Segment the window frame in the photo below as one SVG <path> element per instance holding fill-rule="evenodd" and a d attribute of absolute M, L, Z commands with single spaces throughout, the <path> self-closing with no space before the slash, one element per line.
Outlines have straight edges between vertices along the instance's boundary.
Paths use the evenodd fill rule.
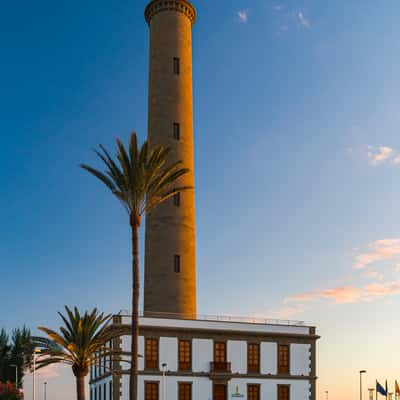
<path fill-rule="evenodd" d="M 181 256 L 177 254 L 174 254 L 174 272 L 177 274 L 181 273 Z"/>
<path fill-rule="evenodd" d="M 286 374 L 286 375 L 290 374 L 290 344 L 285 343 L 282 343 L 278 344 L 277 352 L 278 370 L 278 374 Z M 281 363 L 281 349 L 283 348 L 287 348 L 287 362 L 284 364 Z"/>
<path fill-rule="evenodd" d="M 146 337 L 145 340 L 145 369 L 148 370 L 159 370 L 159 340 L 158 338 L 150 337 Z M 156 350 L 156 360 L 150 359 L 148 357 L 148 348 L 147 343 L 150 342 L 151 340 L 154 344 L 155 342 Z M 151 353 L 153 353 L 153 350 L 151 350 Z"/>
<path fill-rule="evenodd" d="M 213 357 L 214 363 L 226 363 L 227 361 L 227 343 L 226 341 L 222 341 L 214 340 L 213 351 Z M 217 345 L 218 345 L 221 344 L 224 346 L 223 357 L 224 358 L 223 361 L 217 360 L 216 356 L 217 354 Z"/>
<path fill-rule="evenodd" d="M 148 385 L 155 385 L 156 388 L 157 386 L 157 393 L 156 400 L 159 400 L 160 394 L 160 385 L 159 381 L 144 381 L 144 400 L 153 400 L 152 398 L 148 398 L 147 396 L 148 392 L 147 391 Z"/>
<path fill-rule="evenodd" d="M 178 371 L 191 371 L 192 369 L 192 340 L 183 338 L 179 338 L 181 339 L 178 339 Z M 181 343 L 188 343 L 189 355 L 189 361 L 181 361 Z M 187 367 L 184 366 L 187 365 Z"/>
<path fill-rule="evenodd" d="M 259 384 L 252 383 L 248 383 L 247 386 L 247 400 L 260 400 L 261 398 L 261 385 Z M 257 388 L 257 397 L 256 399 L 250 398 L 250 388 Z"/>
<path fill-rule="evenodd" d="M 181 123 L 175 122 L 173 124 L 173 136 L 174 140 L 179 141 L 180 141 L 181 137 L 181 133 L 180 124 Z"/>
<path fill-rule="evenodd" d="M 181 66 L 180 63 L 180 58 L 178 57 L 174 57 L 173 60 L 173 71 L 174 75 L 180 75 Z"/>
<path fill-rule="evenodd" d="M 191 400 L 193 399 L 193 382 L 183 381 L 179 381 L 177 382 L 178 386 L 178 400 Z M 184 387 L 188 387 L 190 388 L 190 392 L 189 399 L 187 399 L 185 395 L 184 394 L 182 398 L 181 395 L 181 388 Z"/>
<path fill-rule="evenodd" d="M 247 344 L 247 367 L 248 373 L 260 373 L 260 343 L 254 342 L 250 342 L 248 343 Z M 251 350 L 253 346 L 257 349 L 256 352 L 257 363 L 255 364 L 250 364 L 250 360 L 254 358 L 252 357 L 251 356 Z"/>
<path fill-rule="evenodd" d="M 277 400 L 290 400 L 291 395 L 290 390 L 290 385 L 286 384 L 278 384 L 277 387 Z M 287 396 L 286 398 L 282 398 L 281 396 L 280 389 L 287 389 Z"/>
<path fill-rule="evenodd" d="M 181 203 L 181 194 L 182 193 L 178 192 L 174 194 L 173 198 L 173 202 L 175 207 L 180 207 Z"/>

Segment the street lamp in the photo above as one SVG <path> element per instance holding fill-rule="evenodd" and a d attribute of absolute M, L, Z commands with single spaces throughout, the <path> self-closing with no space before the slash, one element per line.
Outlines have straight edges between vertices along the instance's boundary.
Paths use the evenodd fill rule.
<path fill-rule="evenodd" d="M 162 363 L 161 366 L 163 370 L 163 400 L 166 400 L 166 379 L 165 375 L 167 366 L 167 363 Z"/>
<path fill-rule="evenodd" d="M 15 368 L 15 388 L 18 389 L 18 366 L 15 364 L 10 364 L 10 366 Z"/>
<path fill-rule="evenodd" d="M 44 382 L 44 400 L 47 400 L 47 382 Z"/>
<path fill-rule="evenodd" d="M 374 393 L 375 389 L 374 388 L 370 388 L 368 389 L 369 393 L 369 400 L 374 400 Z"/>
<path fill-rule="evenodd" d="M 39 349 L 34 349 L 33 354 L 33 400 L 35 400 L 35 378 L 36 360 L 36 354 L 40 353 L 42 351 Z"/>
<path fill-rule="evenodd" d="M 364 370 L 360 370 L 359 372 L 360 376 L 360 400 L 362 400 L 362 374 L 366 373 L 368 371 Z"/>

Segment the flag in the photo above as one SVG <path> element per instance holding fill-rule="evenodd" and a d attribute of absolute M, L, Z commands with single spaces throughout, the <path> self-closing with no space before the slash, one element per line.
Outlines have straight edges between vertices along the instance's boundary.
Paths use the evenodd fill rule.
<path fill-rule="evenodd" d="M 387 387 L 386 390 L 384 389 L 382 385 L 381 386 L 377 380 L 376 382 L 376 392 L 381 394 L 382 395 L 387 396 Z"/>
<path fill-rule="evenodd" d="M 395 382 L 395 392 L 396 394 L 400 394 L 400 388 L 398 384 L 397 379 Z"/>

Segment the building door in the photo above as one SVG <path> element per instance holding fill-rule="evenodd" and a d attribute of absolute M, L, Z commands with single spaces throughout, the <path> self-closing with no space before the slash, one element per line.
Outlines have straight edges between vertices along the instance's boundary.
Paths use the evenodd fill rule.
<path fill-rule="evenodd" d="M 214 384 L 213 389 L 213 400 L 227 400 L 227 385 L 223 384 Z"/>

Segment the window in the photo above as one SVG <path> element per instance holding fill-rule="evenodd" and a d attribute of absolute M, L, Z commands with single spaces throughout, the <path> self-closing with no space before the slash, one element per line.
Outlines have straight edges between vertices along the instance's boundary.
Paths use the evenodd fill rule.
<path fill-rule="evenodd" d="M 180 59 L 176 57 L 174 57 L 173 62 L 173 71 L 175 75 L 179 75 L 180 73 Z"/>
<path fill-rule="evenodd" d="M 278 400 L 290 400 L 290 386 L 288 385 L 278 385 Z"/>
<path fill-rule="evenodd" d="M 91 389 L 90 392 L 90 400 L 94 400 L 94 396 L 93 389 Z"/>
<path fill-rule="evenodd" d="M 145 400 L 158 400 L 159 398 L 159 387 L 157 382 L 145 382 Z"/>
<path fill-rule="evenodd" d="M 106 383 L 104 383 L 103 386 L 103 400 L 106 400 L 107 394 L 107 390 Z"/>
<path fill-rule="evenodd" d="M 113 398 L 113 388 L 112 381 L 110 381 L 109 384 L 109 400 L 112 400 Z"/>
<path fill-rule="evenodd" d="M 97 387 L 95 387 L 94 392 L 94 399 L 97 400 L 98 399 L 97 392 Z"/>
<path fill-rule="evenodd" d="M 175 206 L 178 207 L 180 206 L 180 192 L 176 193 L 173 197 L 173 201 Z"/>
<path fill-rule="evenodd" d="M 181 271 L 181 263 L 180 256 L 178 255 L 174 255 L 174 272 L 176 273 L 180 273 Z"/>
<path fill-rule="evenodd" d="M 278 373 L 283 374 L 288 374 L 289 372 L 289 345 L 284 345 L 280 344 L 279 346 L 278 344 Z"/>
<path fill-rule="evenodd" d="M 252 343 L 248 343 L 248 372 L 252 372 L 259 373 L 260 359 L 260 353 L 259 344 Z"/>
<path fill-rule="evenodd" d="M 187 382 L 178 383 L 178 400 L 192 400 L 192 384 Z"/>
<path fill-rule="evenodd" d="M 260 400 L 260 385 L 254 384 L 249 384 L 247 387 L 247 400 Z"/>
<path fill-rule="evenodd" d="M 178 123 L 174 123 L 173 126 L 173 137 L 174 139 L 179 141 L 180 139 L 180 124 Z"/>
<path fill-rule="evenodd" d="M 191 370 L 191 363 L 192 365 L 191 356 L 191 341 L 189 340 L 179 340 L 179 370 L 185 370 L 183 371 Z"/>
<path fill-rule="evenodd" d="M 213 400 L 227 400 L 227 385 L 223 384 L 214 384 L 213 387 Z"/>
<path fill-rule="evenodd" d="M 102 387 L 103 386 L 99 385 L 98 390 L 98 399 L 101 400 L 102 400 Z"/>
<path fill-rule="evenodd" d="M 224 342 L 215 342 L 214 345 L 214 362 L 217 363 L 225 363 L 226 361 L 226 343 Z"/>
<path fill-rule="evenodd" d="M 147 338 L 146 340 L 145 353 L 145 368 L 148 369 L 158 369 L 158 340 L 156 339 Z"/>

